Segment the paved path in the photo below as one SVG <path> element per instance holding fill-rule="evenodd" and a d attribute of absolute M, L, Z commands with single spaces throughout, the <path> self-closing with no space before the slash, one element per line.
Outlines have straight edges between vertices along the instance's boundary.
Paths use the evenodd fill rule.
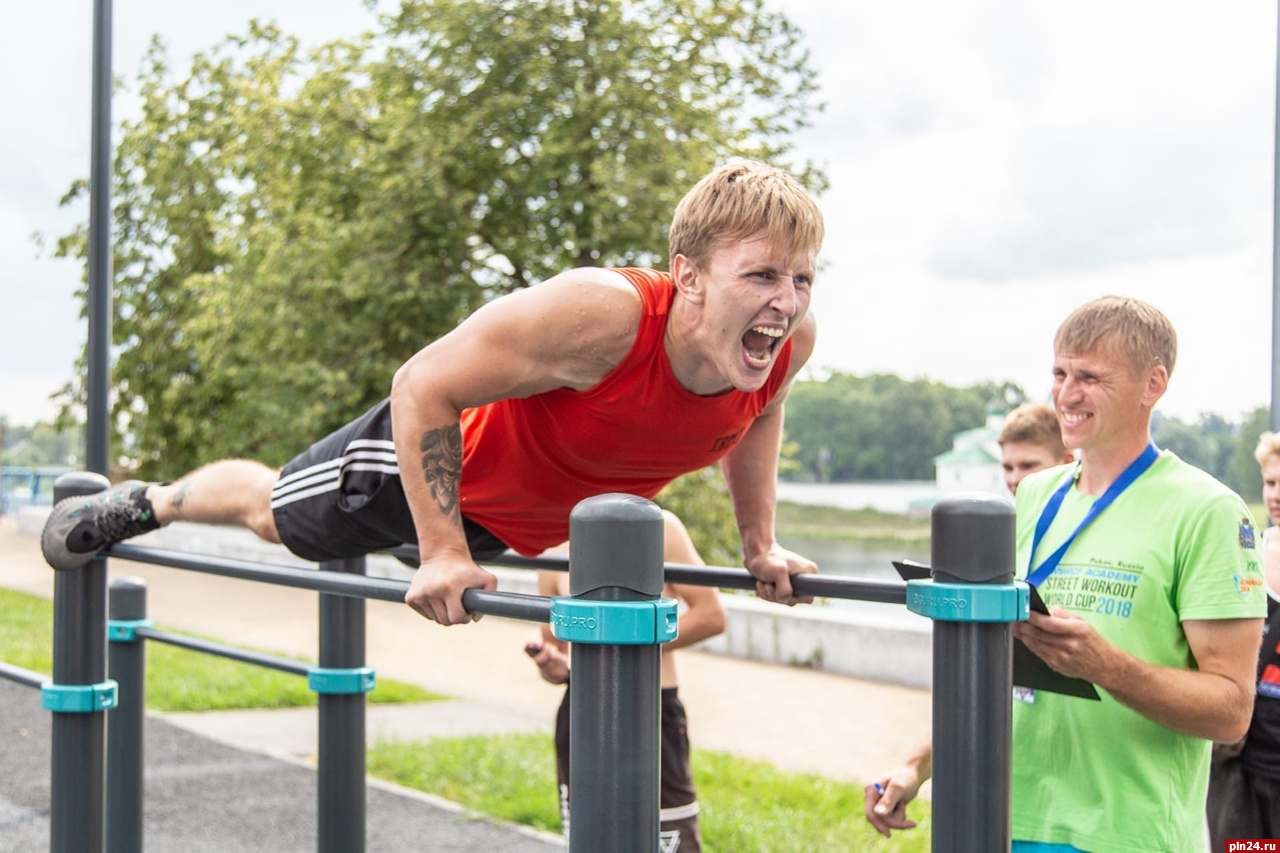
<path fill-rule="evenodd" d="M 310 766 L 224 745 L 152 716 L 146 721 L 145 849 L 157 853 L 305 853 L 316 850 L 316 774 Z M 558 837 L 498 823 L 463 811 L 454 804 L 372 780 L 365 796 L 367 853 L 416 853 L 425 849 L 471 853 L 563 853 L 565 846 Z M 0 680 L 0 823 L 0 853 L 32 853 L 49 849 L 50 714 L 41 708 L 37 691 Z"/>
<path fill-rule="evenodd" d="M 779 767 L 859 783 L 892 766 L 929 730 L 930 697 L 927 691 L 691 651 L 681 652 L 681 693 L 688 709 L 693 746 L 767 761 Z M 418 684 L 456 699 L 410 709 L 369 706 L 369 737 L 425 738 L 437 735 L 514 730 L 550 730 L 560 691 L 542 682 L 521 648 L 537 636 L 536 625 L 494 617 L 467 626 L 440 628 L 397 603 L 367 602 L 367 660 L 380 676 Z M 147 583 L 150 615 L 160 627 L 206 635 L 270 651 L 316 659 L 317 595 L 310 592 L 113 559 L 110 575 L 142 577 Z M 315 754 L 315 713 L 289 711 L 154 715 L 150 723 L 166 733 L 198 734 L 207 748 L 234 748 L 238 754 L 297 759 Z M 0 585 L 51 597 L 54 572 L 42 561 L 36 536 L 19 532 L 10 520 L 0 521 Z M 0 840 L 12 817 L 3 799 L 10 795 L 0 787 Z M 0 728 L 0 741 L 7 755 L 9 738 Z M 370 851 L 398 849 L 375 846 L 371 833 Z M 258 848 L 230 845 L 220 849 L 254 850 Z M 310 829 L 314 817 L 294 828 Z M 161 843 L 148 849 L 178 849 Z M 271 845 L 270 850 L 292 850 L 289 846 Z M 503 842 L 506 850 L 526 849 Z M 204 848 L 183 846 L 184 853 Z M 149 815 L 158 807 L 149 801 Z"/>

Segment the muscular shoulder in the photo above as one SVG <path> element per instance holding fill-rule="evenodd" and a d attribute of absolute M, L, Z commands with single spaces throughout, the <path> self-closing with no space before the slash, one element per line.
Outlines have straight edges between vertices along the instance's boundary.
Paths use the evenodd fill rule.
<path fill-rule="evenodd" d="M 548 356 L 568 370 L 566 385 L 580 390 L 594 385 L 623 359 L 633 344 L 641 321 L 641 299 L 635 288 L 622 274 L 608 269 L 586 268 L 567 271 L 522 293 L 525 303 L 521 309 L 533 326 L 540 330 L 538 337 Z"/>
<path fill-rule="evenodd" d="M 581 314 L 597 312 L 604 314 L 614 314 L 620 311 L 629 317 L 633 328 L 638 324 L 638 313 L 633 310 L 640 305 L 640 298 L 636 288 L 623 273 L 613 269 L 588 267 L 568 270 L 520 293 L 528 295 L 535 295 L 554 305 L 564 305 Z"/>

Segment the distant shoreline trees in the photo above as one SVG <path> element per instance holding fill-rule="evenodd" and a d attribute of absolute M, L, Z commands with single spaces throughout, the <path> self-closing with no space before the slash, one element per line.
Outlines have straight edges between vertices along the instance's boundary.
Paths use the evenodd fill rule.
<path fill-rule="evenodd" d="M 928 480 L 935 478 L 933 458 L 951 449 L 954 434 L 984 426 L 990 408 L 1010 408 L 1026 398 L 1021 388 L 1011 383 L 985 383 L 959 388 L 928 380 L 907 380 L 888 373 L 860 376 L 836 372 L 820 380 L 798 381 L 787 402 L 786 427 L 789 468 L 783 475 L 786 479 L 817 482 Z M 1152 436 L 1157 445 L 1200 467 L 1252 502 L 1261 500 L 1261 477 L 1253 453 L 1260 434 L 1268 428 L 1268 412 L 1263 406 L 1246 414 L 1238 424 L 1214 413 L 1203 413 L 1194 424 L 1156 411 L 1152 421 Z"/>

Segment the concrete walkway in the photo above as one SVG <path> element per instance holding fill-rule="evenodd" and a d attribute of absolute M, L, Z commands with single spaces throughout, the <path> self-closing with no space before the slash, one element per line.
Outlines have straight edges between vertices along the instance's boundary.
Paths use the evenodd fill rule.
<path fill-rule="evenodd" d="M 859 785 L 895 765 L 929 730 L 931 699 L 927 691 L 686 650 L 680 658 L 681 694 L 688 709 L 693 746 L 766 761 L 782 769 L 816 773 Z M 561 691 L 542 682 L 521 648 L 539 635 L 534 624 L 492 617 L 470 625 L 442 629 L 396 603 L 367 602 L 367 661 L 381 677 L 410 682 L 455 698 L 447 702 L 408 707 L 369 706 L 368 738 L 422 739 L 443 735 L 521 730 L 549 730 Z M 150 615 L 160 627 L 204 635 L 269 651 L 316 659 L 318 596 L 312 592 L 115 560 L 110 565 L 111 577 L 136 576 L 147 581 Z M 154 722 L 184 730 L 228 747 L 293 760 L 315 755 L 315 719 L 312 711 L 153 715 Z M 42 560 L 36 535 L 20 532 L 10 519 L 0 521 L 0 585 L 52 597 L 54 572 Z"/>

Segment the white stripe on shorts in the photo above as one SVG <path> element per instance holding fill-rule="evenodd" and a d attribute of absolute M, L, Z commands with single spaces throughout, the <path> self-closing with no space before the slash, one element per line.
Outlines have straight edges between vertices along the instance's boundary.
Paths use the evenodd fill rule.
<path fill-rule="evenodd" d="M 272 490 L 271 505 L 273 509 L 339 489 L 345 471 L 376 471 L 391 475 L 399 474 L 392 441 L 386 440 L 375 440 L 361 439 L 350 443 L 344 456 L 301 469 L 279 479 Z"/>
<path fill-rule="evenodd" d="M 660 809 L 660 821 L 665 822 L 688 819 L 699 815 L 699 806 L 697 800 L 685 805 Z"/>

